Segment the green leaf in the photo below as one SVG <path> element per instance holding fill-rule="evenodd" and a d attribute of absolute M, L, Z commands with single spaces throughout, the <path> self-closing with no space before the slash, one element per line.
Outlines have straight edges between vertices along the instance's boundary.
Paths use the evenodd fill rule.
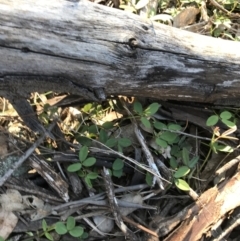
<path fill-rule="evenodd" d="M 47 224 L 44 218 L 42 221 L 42 225 L 43 231 L 46 231 L 47 229 Z"/>
<path fill-rule="evenodd" d="M 182 158 L 183 162 L 187 167 L 189 164 L 189 151 L 184 147 L 182 151 Z"/>
<path fill-rule="evenodd" d="M 92 185 L 91 179 L 90 179 L 86 176 L 84 179 L 89 188 L 90 188 L 94 187 Z"/>
<path fill-rule="evenodd" d="M 148 172 L 147 171 L 145 179 L 146 183 L 150 186 L 152 186 L 153 182 L 153 175 Z"/>
<path fill-rule="evenodd" d="M 91 125 L 90 127 L 89 125 L 88 131 L 89 133 L 96 134 L 98 133 L 98 129 L 96 125 Z"/>
<path fill-rule="evenodd" d="M 179 167 L 177 171 L 174 173 L 174 177 L 177 178 L 183 177 L 187 175 L 190 171 L 190 168 L 186 166 L 182 166 L 180 167 Z"/>
<path fill-rule="evenodd" d="M 105 129 L 109 130 L 109 129 L 113 128 L 114 125 L 113 122 L 108 121 L 104 123 L 103 123 L 102 127 Z"/>
<path fill-rule="evenodd" d="M 83 146 L 80 150 L 79 155 L 79 160 L 82 162 L 87 158 L 88 154 L 88 147 L 87 146 Z"/>
<path fill-rule="evenodd" d="M 170 154 L 176 157 L 182 156 L 182 151 L 181 153 L 180 149 L 178 145 L 173 145 L 171 149 Z M 180 152 L 180 156 L 179 154 Z"/>
<path fill-rule="evenodd" d="M 107 140 L 105 144 L 107 146 L 111 148 L 115 146 L 116 146 L 117 142 L 118 143 L 117 139 L 111 138 Z"/>
<path fill-rule="evenodd" d="M 92 140 L 84 136 L 79 136 L 75 138 L 77 139 L 76 140 L 81 144 L 85 146 L 91 146 L 92 142 Z"/>
<path fill-rule="evenodd" d="M 85 239 L 89 237 L 88 233 L 86 232 L 84 232 L 81 237 L 81 239 Z"/>
<path fill-rule="evenodd" d="M 216 125 L 219 119 L 220 118 L 216 115 L 213 115 L 211 116 L 207 119 L 206 124 L 208 126 L 212 126 Z"/>
<path fill-rule="evenodd" d="M 94 157 L 91 157 L 87 158 L 83 163 L 82 162 L 83 166 L 88 167 L 92 166 L 96 163 L 96 159 Z"/>
<path fill-rule="evenodd" d="M 121 138 L 119 139 L 118 140 L 118 144 L 123 147 L 127 147 L 131 145 L 132 143 L 130 139 L 126 138 Z"/>
<path fill-rule="evenodd" d="M 178 166 L 178 164 L 175 157 L 172 156 L 170 159 L 170 166 L 175 170 Z"/>
<path fill-rule="evenodd" d="M 123 169 L 119 169 L 121 170 L 114 170 L 112 171 L 112 175 L 119 178 L 123 175 Z"/>
<path fill-rule="evenodd" d="M 189 165 L 189 169 L 190 168 L 196 167 L 195 166 L 197 163 L 199 159 L 199 156 L 194 156 L 196 157 L 193 157 L 189 163 L 188 167 Z"/>
<path fill-rule="evenodd" d="M 145 117 L 141 117 L 141 119 L 140 119 L 143 125 L 147 128 L 151 128 L 151 124 L 149 120 Z"/>
<path fill-rule="evenodd" d="M 210 148 L 211 148 L 213 152 L 217 154 L 218 152 L 217 151 L 218 143 L 216 142 L 212 143 L 210 143 Z"/>
<path fill-rule="evenodd" d="M 79 226 L 77 226 L 73 228 L 69 233 L 72 237 L 81 237 L 84 232 L 84 231 L 83 227 Z"/>
<path fill-rule="evenodd" d="M 68 172 L 75 172 L 80 170 L 82 166 L 82 164 L 80 163 L 75 163 L 70 165 L 69 165 L 67 169 Z"/>
<path fill-rule="evenodd" d="M 158 110 L 161 105 L 157 103 L 153 103 L 147 107 L 144 111 L 144 114 L 148 116 L 151 116 L 155 114 Z"/>
<path fill-rule="evenodd" d="M 73 218 L 75 217 L 70 216 L 67 218 L 67 222 L 66 226 L 68 231 L 73 229 L 75 227 L 76 223 L 75 219 Z"/>
<path fill-rule="evenodd" d="M 182 128 L 180 125 L 172 123 L 168 124 L 168 127 L 166 127 L 170 130 L 180 131 Z"/>
<path fill-rule="evenodd" d="M 95 172 L 91 172 L 87 174 L 87 178 L 90 179 L 94 179 L 98 178 L 98 173 Z"/>
<path fill-rule="evenodd" d="M 178 134 L 177 137 L 172 141 L 167 142 L 172 145 L 173 144 L 178 144 L 180 140 L 180 136 Z"/>
<path fill-rule="evenodd" d="M 85 171 L 81 170 L 80 169 L 77 173 L 79 177 L 83 177 L 82 178 L 86 176 L 86 175 Z"/>
<path fill-rule="evenodd" d="M 108 139 L 108 135 L 106 131 L 102 129 L 101 128 L 99 135 L 99 141 L 103 143 L 107 143 L 106 142 Z"/>
<path fill-rule="evenodd" d="M 142 114 L 143 110 L 142 106 L 140 102 L 134 102 L 133 108 L 135 112 L 141 115 Z"/>
<path fill-rule="evenodd" d="M 227 120 L 231 118 L 232 117 L 232 113 L 231 113 L 228 111 L 223 111 L 220 115 L 221 119 Z"/>
<path fill-rule="evenodd" d="M 57 222 L 55 225 L 55 230 L 59 235 L 63 235 L 67 233 L 68 230 L 67 229 L 64 223 L 62 222 Z"/>
<path fill-rule="evenodd" d="M 113 162 L 112 169 L 115 170 L 121 170 L 123 168 L 124 164 L 123 160 L 118 158 Z"/>
<path fill-rule="evenodd" d="M 157 137 L 156 142 L 160 147 L 166 148 L 168 146 L 167 142 L 161 139 L 162 138 L 158 138 Z"/>
<path fill-rule="evenodd" d="M 154 123 L 154 127 L 159 130 L 167 129 L 167 127 L 164 123 L 157 121 L 155 122 Z"/>
<path fill-rule="evenodd" d="M 116 146 L 118 147 L 118 152 L 123 153 L 123 150 L 121 145 Z"/>
<path fill-rule="evenodd" d="M 175 179 L 174 182 L 176 186 L 177 187 L 181 190 L 185 191 L 189 191 L 190 189 L 190 187 L 187 182 L 181 179 Z"/>
<path fill-rule="evenodd" d="M 230 128 L 234 128 L 236 125 L 236 124 L 228 120 L 222 119 L 221 121 Z"/>
<path fill-rule="evenodd" d="M 216 150 L 223 152 L 226 152 L 230 153 L 234 151 L 234 149 L 230 146 L 221 145 L 217 145 L 216 148 Z"/>
<path fill-rule="evenodd" d="M 83 111 L 87 113 L 91 110 L 92 106 L 92 105 L 93 104 L 89 103 L 87 104 L 83 107 Z"/>
<path fill-rule="evenodd" d="M 47 232 L 44 232 L 44 234 L 48 240 L 53 241 L 54 240 L 51 234 Z"/>
<path fill-rule="evenodd" d="M 160 136 L 160 138 L 168 142 L 172 142 L 176 139 L 178 135 L 175 133 L 170 132 L 166 131 L 167 132 L 163 132 Z"/>

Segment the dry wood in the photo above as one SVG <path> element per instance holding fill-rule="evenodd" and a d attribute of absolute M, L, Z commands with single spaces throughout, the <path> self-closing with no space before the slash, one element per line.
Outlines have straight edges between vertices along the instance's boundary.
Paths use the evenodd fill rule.
<path fill-rule="evenodd" d="M 7 97 L 21 96 L 26 97 L 29 92 L 37 91 L 42 92 L 47 90 L 66 91 L 81 95 L 88 99 L 102 99 L 104 95 L 117 94 L 145 96 L 167 99 L 174 99 L 205 102 L 213 102 L 224 99 L 238 99 L 240 95 L 239 87 L 240 75 L 240 43 L 203 36 L 156 23 L 133 14 L 84 1 L 76 2 L 61 0 L 44 0 L 40 1 L 30 0 L 20 0 L 16 1 L 0 0 L 0 56 L 0 95 Z"/>
<path fill-rule="evenodd" d="M 174 217 L 170 217 L 161 220 L 161 222 L 154 225 L 158 225 L 158 229 L 159 235 L 165 234 L 170 231 L 174 229 L 179 222 L 184 221 L 163 241 L 176 241 L 174 240 L 189 241 L 187 240 L 195 241 L 200 240 L 202 236 L 208 232 L 214 224 L 215 224 L 220 220 L 225 218 L 231 210 L 233 210 L 240 205 L 239 197 L 240 193 L 240 173 L 239 171 L 231 178 L 226 180 L 213 188 L 209 189 L 200 196 L 196 203 L 189 206 L 185 208 L 178 214 Z"/>

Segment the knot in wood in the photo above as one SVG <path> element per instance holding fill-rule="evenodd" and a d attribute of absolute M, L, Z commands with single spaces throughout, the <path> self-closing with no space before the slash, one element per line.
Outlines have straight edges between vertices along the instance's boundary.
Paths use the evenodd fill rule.
<path fill-rule="evenodd" d="M 130 38 L 129 41 L 129 46 L 133 49 L 135 49 L 138 43 L 136 39 L 134 38 Z"/>

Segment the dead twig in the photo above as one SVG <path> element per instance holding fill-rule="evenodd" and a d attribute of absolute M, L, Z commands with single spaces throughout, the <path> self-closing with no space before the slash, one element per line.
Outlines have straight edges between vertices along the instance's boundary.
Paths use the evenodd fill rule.
<path fill-rule="evenodd" d="M 158 237 L 158 234 L 155 232 L 147 228 L 142 225 L 139 224 L 135 222 L 129 218 L 125 216 L 122 216 L 122 219 L 126 222 L 127 222 L 132 225 L 139 229 L 141 229 L 143 231 L 148 233 L 153 236 Z"/>
<path fill-rule="evenodd" d="M 0 186 L 2 186 L 8 178 L 12 175 L 15 170 L 21 166 L 24 162 L 35 150 L 43 141 L 45 138 L 47 134 L 47 132 L 44 132 L 38 140 L 22 155 L 17 162 L 15 162 L 7 172 L 1 177 L 0 182 Z M 48 131 L 49 133 L 53 128 L 55 124 L 55 122 L 54 122 L 49 126 Z"/>
<path fill-rule="evenodd" d="M 122 231 L 126 237 L 133 241 L 137 241 L 138 239 L 134 233 L 130 230 L 127 227 L 124 223 L 121 217 L 120 210 L 119 212 L 118 202 L 115 196 L 114 191 L 113 183 L 112 182 L 109 171 L 104 166 L 103 168 L 102 175 L 104 180 L 110 207 L 114 217 L 115 221 L 117 225 Z"/>

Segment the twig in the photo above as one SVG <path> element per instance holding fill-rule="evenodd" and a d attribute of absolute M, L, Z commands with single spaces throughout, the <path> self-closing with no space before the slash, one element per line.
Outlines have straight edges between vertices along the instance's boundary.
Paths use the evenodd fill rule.
<path fill-rule="evenodd" d="M 144 165 L 129 157 L 125 156 L 125 155 L 110 148 L 102 143 L 95 140 L 93 141 L 103 146 L 109 150 L 103 150 L 98 148 L 92 147 L 90 147 L 90 151 L 95 152 L 110 153 L 116 154 L 117 155 L 125 159 L 141 168 L 146 171 L 147 171 L 153 175 L 159 178 L 160 178 L 166 182 L 170 184 L 172 184 L 171 182 L 161 177 L 161 175 L 158 175 L 155 171 L 150 168 L 149 168 L 145 165 Z"/>
<path fill-rule="evenodd" d="M 40 138 L 22 155 L 17 162 L 15 162 L 9 170 L 5 173 L 3 177 L 1 177 L 0 182 L 0 186 L 2 186 L 5 182 L 13 173 L 16 169 L 20 167 L 23 163 L 35 150 L 43 141 L 45 138 L 47 134 L 47 132 L 44 132 Z M 53 128 L 55 124 L 55 122 L 54 122 L 49 126 L 48 131 L 49 133 Z"/>
<path fill-rule="evenodd" d="M 156 237 L 158 237 L 158 234 L 155 232 L 137 223 L 125 216 L 122 216 L 123 220 L 126 222 L 127 222 L 132 225 L 139 229 L 141 229 L 141 230 L 150 234 Z"/>
<path fill-rule="evenodd" d="M 120 211 L 118 206 L 118 202 L 115 196 L 114 192 L 114 188 L 110 175 L 109 171 L 104 166 L 103 168 L 102 174 L 105 184 L 105 186 L 107 194 L 110 207 L 114 217 L 115 221 L 117 225 L 122 231 L 126 237 L 133 241 L 137 241 L 138 240 L 135 234 L 130 230 L 127 227 L 124 223 L 121 217 Z"/>
<path fill-rule="evenodd" d="M 140 129 L 139 129 L 136 121 L 129 110 L 124 102 L 125 101 L 121 101 L 123 105 L 129 116 L 133 117 L 131 120 L 134 127 L 134 131 L 139 142 L 145 155 L 147 161 L 149 165 L 151 170 L 155 173 L 154 178 L 155 182 L 156 180 L 158 184 L 161 189 L 164 190 L 163 182 L 162 181 L 163 179 L 156 165 L 153 157 L 149 149 L 141 132 Z"/>
<path fill-rule="evenodd" d="M 238 19 L 240 16 L 239 14 L 232 13 L 227 10 L 222 6 L 215 0 L 210 0 L 211 4 L 217 8 L 230 16 L 230 17 L 235 18 L 237 17 Z"/>

